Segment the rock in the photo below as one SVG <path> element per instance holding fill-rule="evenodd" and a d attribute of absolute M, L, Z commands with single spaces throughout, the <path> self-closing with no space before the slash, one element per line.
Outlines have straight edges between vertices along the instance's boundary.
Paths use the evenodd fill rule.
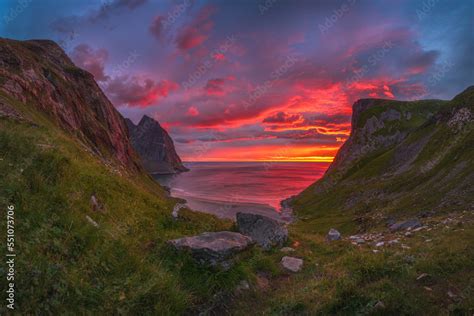
<path fill-rule="evenodd" d="M 281 265 L 286 269 L 292 272 L 298 272 L 302 269 L 303 263 L 303 259 L 292 257 L 286 256 L 284 257 L 283 257 L 281 261 Z"/>
<path fill-rule="evenodd" d="M 98 228 L 99 226 L 99 224 L 90 217 L 87 215 L 86 216 L 87 221 L 95 227 Z"/>
<path fill-rule="evenodd" d="M 416 228 L 422 226 L 422 224 L 419 220 L 415 219 L 405 221 L 396 223 L 390 226 L 390 229 L 392 232 L 400 230 L 403 230 Z"/>
<path fill-rule="evenodd" d="M 132 144 L 134 148 L 139 155 L 146 170 L 153 174 L 171 174 L 188 170 L 183 164 L 175 149 L 173 141 L 165 129 L 163 129 L 159 123 L 151 117 L 144 115 L 138 125 L 134 125 L 132 121 L 128 119 L 125 120 L 129 131 Z"/>
<path fill-rule="evenodd" d="M 220 232 L 206 232 L 196 236 L 185 237 L 168 241 L 169 244 L 181 251 L 189 251 L 194 258 L 200 263 L 212 266 L 221 266 L 227 269 L 229 262 L 228 260 L 238 253 L 248 248 L 253 243 L 251 238 L 238 233 L 226 231 L 222 231 Z"/>
<path fill-rule="evenodd" d="M 243 280 L 237 285 L 236 290 L 238 292 L 248 290 L 250 289 L 250 285 L 249 284 L 246 280 Z"/>
<path fill-rule="evenodd" d="M 385 243 L 382 241 L 381 242 L 377 242 L 375 245 L 375 247 L 380 247 L 384 246 Z"/>
<path fill-rule="evenodd" d="M 365 240 L 361 238 L 359 238 L 355 240 L 356 244 L 364 244 L 365 242 Z"/>
<path fill-rule="evenodd" d="M 416 280 L 419 281 L 428 277 L 429 275 L 426 273 L 422 273 L 422 274 L 418 276 Z"/>
<path fill-rule="evenodd" d="M 173 208 L 172 215 L 173 219 L 178 219 L 179 215 L 179 210 L 182 208 L 186 207 L 186 205 L 181 203 L 177 203 Z"/>
<path fill-rule="evenodd" d="M 269 218 L 258 214 L 242 213 L 238 212 L 236 216 L 238 229 L 240 233 L 249 236 L 258 244 L 263 248 L 267 250 L 274 246 L 282 246 L 288 239 L 288 230 L 275 220 Z"/>
<path fill-rule="evenodd" d="M 375 305 L 374 308 L 377 309 L 384 309 L 385 307 L 384 303 L 382 301 L 378 301 Z"/>
<path fill-rule="evenodd" d="M 286 253 L 290 252 L 294 252 L 295 250 L 294 248 L 288 247 L 284 247 L 280 249 L 280 251 Z"/>
<path fill-rule="evenodd" d="M 328 241 L 332 241 L 339 240 L 341 239 L 341 235 L 336 229 L 332 228 L 331 228 L 326 237 Z"/>

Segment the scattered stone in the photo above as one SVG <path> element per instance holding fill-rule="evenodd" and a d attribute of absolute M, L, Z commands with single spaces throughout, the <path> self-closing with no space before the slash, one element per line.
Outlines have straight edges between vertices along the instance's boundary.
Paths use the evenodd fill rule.
<path fill-rule="evenodd" d="M 91 196 L 90 201 L 92 211 L 96 212 L 101 211 L 101 213 L 104 209 L 104 207 L 103 205 L 98 199 L 95 193 L 94 192 Z"/>
<path fill-rule="evenodd" d="M 290 252 L 294 252 L 295 250 L 294 248 L 288 247 L 284 247 L 280 249 L 280 251 L 286 253 Z"/>
<path fill-rule="evenodd" d="M 229 259 L 238 253 L 248 248 L 253 243 L 251 238 L 238 233 L 226 231 L 219 232 L 206 232 L 196 236 L 185 237 L 168 241 L 169 244 L 181 251 L 189 251 L 194 258 L 200 263 L 212 266 L 217 266 L 219 265 L 224 268 L 230 267 Z"/>
<path fill-rule="evenodd" d="M 412 248 L 404 244 L 403 244 L 401 245 L 402 249 L 410 249 Z"/>
<path fill-rule="evenodd" d="M 419 275 L 416 280 L 419 281 L 424 279 L 428 277 L 429 275 L 427 273 L 423 273 Z"/>
<path fill-rule="evenodd" d="M 412 232 L 408 232 L 410 231 L 406 232 L 405 232 L 404 236 L 405 234 L 405 237 L 411 237 L 412 236 Z"/>
<path fill-rule="evenodd" d="M 416 228 L 411 231 L 413 232 L 417 232 L 427 228 L 426 226 L 422 226 L 417 228 Z"/>
<path fill-rule="evenodd" d="M 303 259 L 293 257 L 285 256 L 284 256 L 281 261 L 282 266 L 286 269 L 292 272 L 298 272 L 302 269 L 303 263 Z"/>
<path fill-rule="evenodd" d="M 243 280 L 237 285 L 236 290 L 237 291 L 243 291 L 248 290 L 250 289 L 250 285 L 249 284 L 246 280 Z"/>
<path fill-rule="evenodd" d="M 410 264 L 414 263 L 416 260 L 414 256 L 412 255 L 408 255 L 404 257 L 405 262 L 409 263 Z M 403 245 L 402 246 L 403 248 Z"/>
<path fill-rule="evenodd" d="M 377 309 L 384 309 L 385 307 L 384 303 L 382 301 L 378 301 L 375 305 L 374 308 Z"/>
<path fill-rule="evenodd" d="M 86 218 L 90 224 L 94 225 L 93 226 L 98 228 L 99 226 L 99 224 L 90 217 L 87 215 L 86 214 Z"/>
<path fill-rule="evenodd" d="M 376 253 L 381 252 L 379 250 L 375 249 L 372 250 L 373 253 Z"/>
<path fill-rule="evenodd" d="M 400 230 L 404 230 L 416 228 L 422 226 L 422 224 L 419 220 L 415 219 L 405 221 L 396 223 L 390 226 L 390 229 L 392 232 Z"/>
<path fill-rule="evenodd" d="M 269 281 L 267 277 L 265 275 L 261 274 L 257 274 L 256 280 L 256 284 L 258 288 L 262 290 L 266 290 L 269 286 Z"/>
<path fill-rule="evenodd" d="M 390 245 L 397 244 L 399 243 L 399 240 L 397 239 L 392 240 L 388 241 L 389 246 Z"/>
<path fill-rule="evenodd" d="M 242 213 L 240 212 L 236 214 L 238 230 L 243 234 L 249 236 L 259 245 L 266 250 L 268 250 L 275 246 L 281 247 L 288 239 L 288 230 L 275 220 L 258 214 Z"/>
<path fill-rule="evenodd" d="M 355 240 L 356 244 L 364 244 L 365 242 L 365 240 L 361 238 L 359 238 Z"/>
<path fill-rule="evenodd" d="M 328 241 L 332 241 L 339 240 L 341 239 L 341 235 L 336 229 L 332 228 L 331 228 L 326 237 Z"/>
<path fill-rule="evenodd" d="M 432 288 L 425 286 L 424 289 L 431 292 L 432 290 Z"/>
<path fill-rule="evenodd" d="M 178 203 L 173 207 L 172 216 L 174 220 L 178 219 L 179 215 L 180 208 L 181 209 L 183 208 L 186 207 L 186 205 L 182 203 Z"/>
<path fill-rule="evenodd" d="M 375 244 L 375 247 L 380 247 L 384 246 L 385 243 L 382 241 L 383 242 L 379 242 Z"/>
<path fill-rule="evenodd" d="M 447 293 L 448 297 L 452 299 L 456 299 L 458 296 L 451 291 L 449 290 Z"/>
<path fill-rule="evenodd" d="M 294 248 L 298 248 L 300 246 L 300 242 L 298 241 L 294 241 L 292 245 Z"/>

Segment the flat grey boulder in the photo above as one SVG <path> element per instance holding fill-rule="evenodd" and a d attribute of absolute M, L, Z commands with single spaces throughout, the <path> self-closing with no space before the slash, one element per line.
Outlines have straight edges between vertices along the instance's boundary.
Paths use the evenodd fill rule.
<path fill-rule="evenodd" d="M 415 219 L 410 219 L 412 220 L 401 221 L 403 222 L 398 222 L 394 224 L 389 227 L 391 231 L 395 231 L 402 230 L 417 228 L 422 226 L 422 224 L 419 220 Z"/>
<path fill-rule="evenodd" d="M 168 243 L 178 250 L 181 251 L 188 251 L 199 263 L 214 266 L 220 265 L 225 268 L 229 266 L 229 261 L 233 256 L 249 247 L 253 242 L 250 238 L 239 233 L 224 231 L 219 232 L 206 232 L 196 236 L 185 237 L 168 241 Z"/>
<path fill-rule="evenodd" d="M 281 247 L 288 240 L 288 230 L 277 221 L 267 217 L 258 214 L 242 213 L 238 212 L 236 216 L 238 229 L 243 234 L 249 236 L 259 245 L 266 250 L 268 250 L 275 246 Z"/>
<path fill-rule="evenodd" d="M 292 272 L 298 272 L 302 269 L 303 263 L 303 259 L 293 257 L 285 256 L 284 256 L 281 261 L 281 265 L 286 269 Z"/>
<path fill-rule="evenodd" d="M 327 240 L 332 241 L 339 240 L 341 239 L 341 235 L 336 229 L 332 228 L 331 228 L 327 235 Z"/>

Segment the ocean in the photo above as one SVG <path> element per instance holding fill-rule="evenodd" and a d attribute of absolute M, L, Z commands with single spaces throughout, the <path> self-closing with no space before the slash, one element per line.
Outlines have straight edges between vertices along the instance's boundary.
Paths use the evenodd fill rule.
<path fill-rule="evenodd" d="M 155 179 L 161 184 L 171 188 L 171 196 L 185 199 L 189 208 L 197 211 L 210 213 L 222 218 L 234 218 L 237 212 L 245 212 L 261 214 L 280 220 L 288 221 L 287 214 L 283 214 L 280 209 L 280 201 L 293 195 L 297 194 L 321 177 L 328 167 L 330 163 L 308 162 L 193 162 L 184 164 L 191 171 L 173 175 L 156 175 Z"/>

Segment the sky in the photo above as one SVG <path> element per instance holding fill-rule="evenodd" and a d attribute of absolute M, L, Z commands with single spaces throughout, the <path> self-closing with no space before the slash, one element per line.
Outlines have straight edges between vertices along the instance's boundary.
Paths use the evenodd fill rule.
<path fill-rule="evenodd" d="M 132 0 L 74 0 L 64 1 L 42 0 L 0 0 L 0 36 L 17 39 L 53 39 L 61 45 L 76 65 L 91 72 L 105 93 L 120 112 L 137 123 L 144 114 L 156 118 L 172 137 L 183 161 L 331 161 L 339 148 L 349 135 L 352 103 L 361 98 L 378 98 L 408 100 L 432 98 L 450 99 L 474 82 L 474 0 L 367 1 L 357 0 L 332 1 L 276 0 L 178 0 L 174 1 Z"/>

